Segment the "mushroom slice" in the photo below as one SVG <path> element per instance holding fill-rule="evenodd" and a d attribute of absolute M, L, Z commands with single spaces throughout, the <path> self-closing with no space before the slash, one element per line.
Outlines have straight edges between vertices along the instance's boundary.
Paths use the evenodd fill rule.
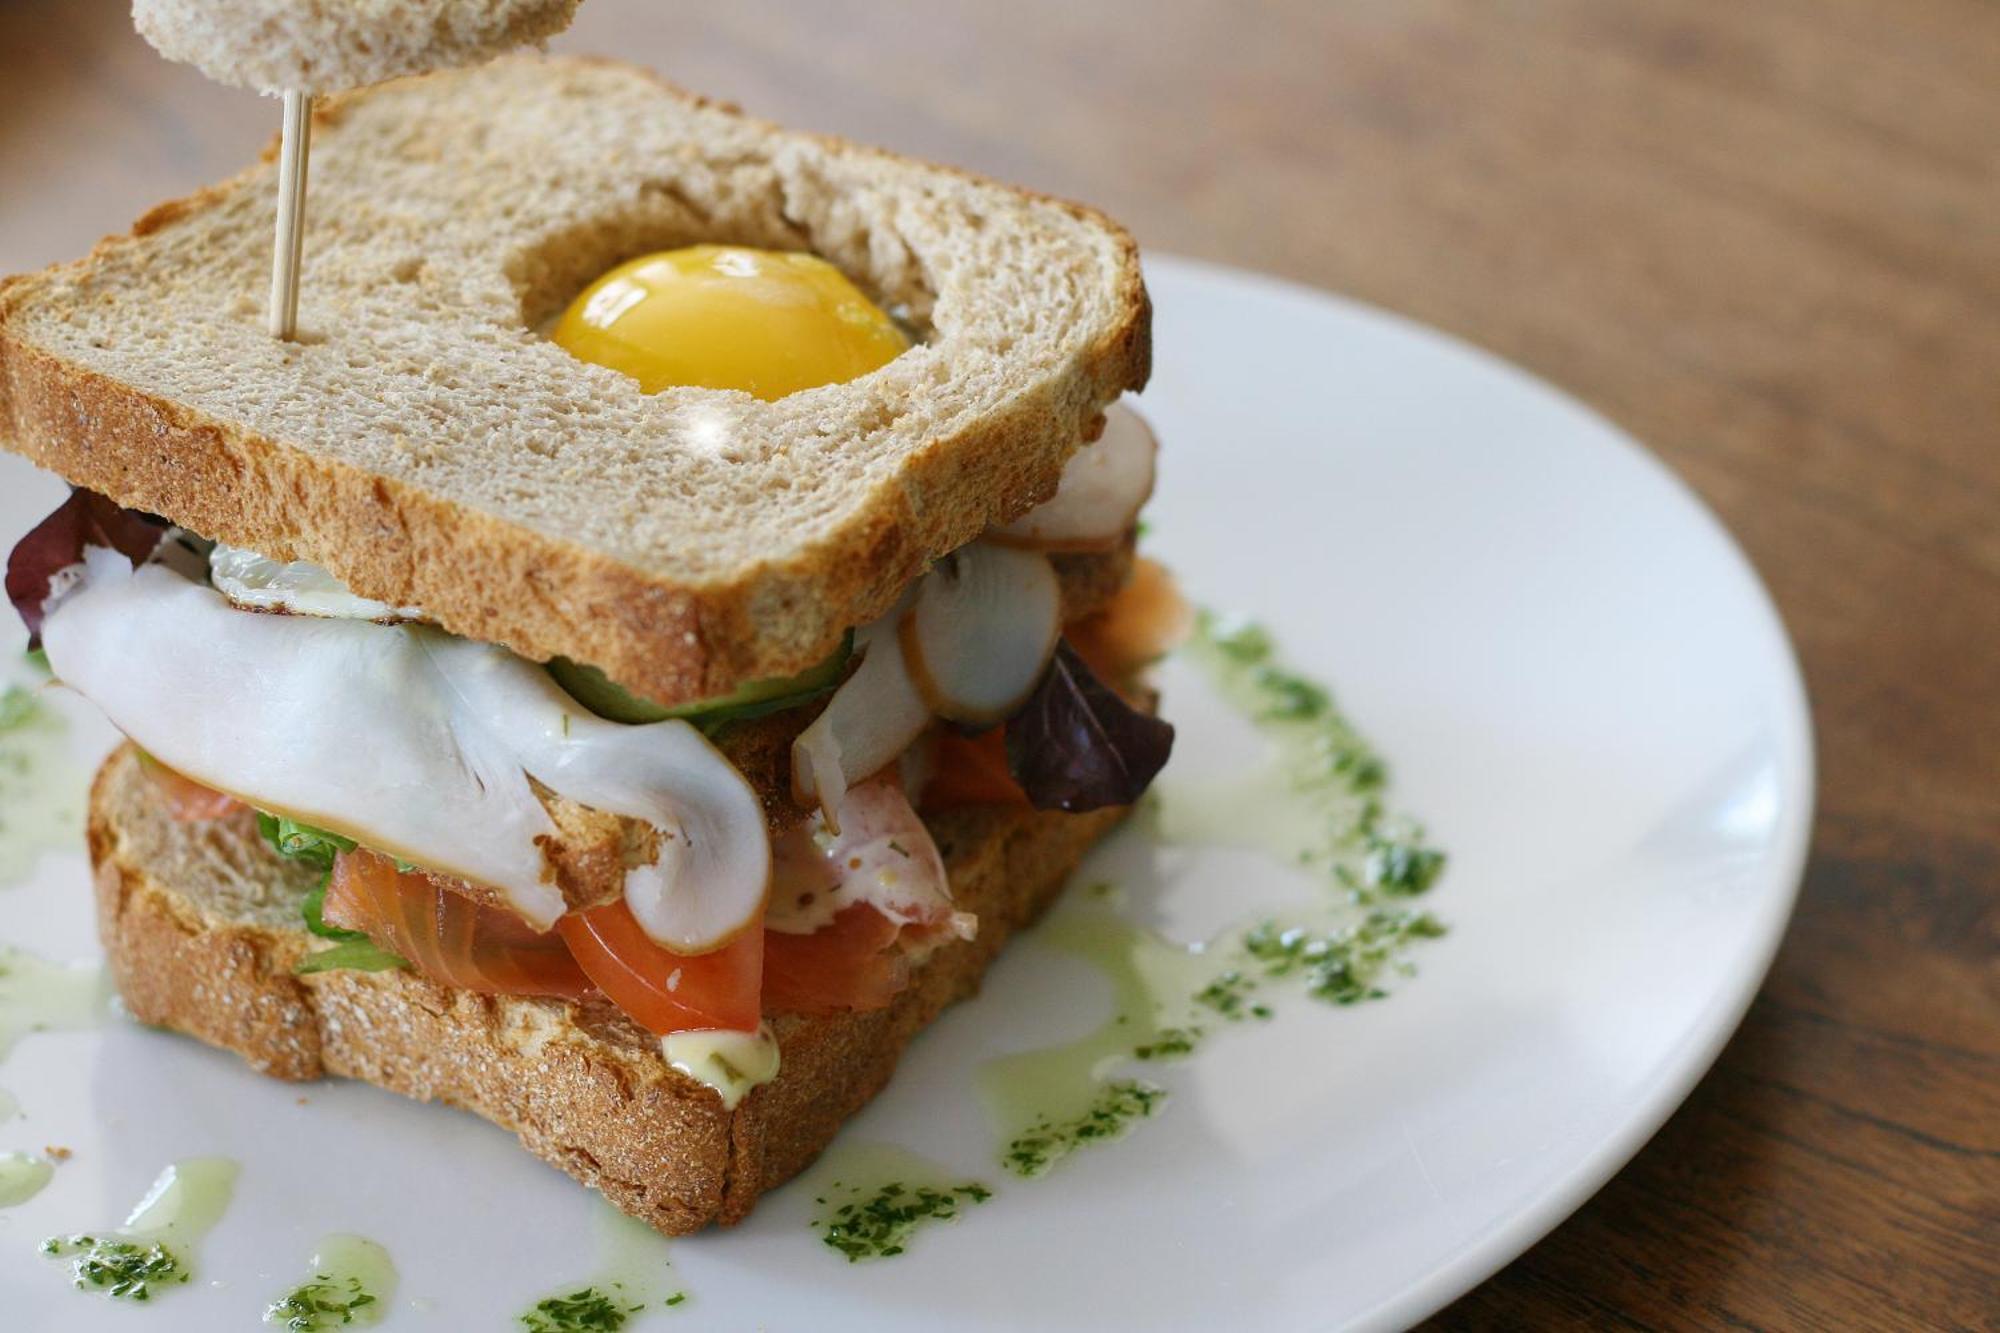
<path fill-rule="evenodd" d="M 986 540 L 1046 551 L 1095 551 L 1115 547 L 1130 529 L 1154 487 L 1157 441 L 1150 427 L 1137 413 L 1119 403 L 1107 409 L 1105 427 L 1098 439 L 1081 447 L 1068 461 L 1054 497 L 1010 523 L 994 529 Z"/>
<path fill-rule="evenodd" d="M 792 750 L 792 779 L 795 798 L 803 805 L 818 807 L 830 826 L 838 830 L 837 813 L 849 787 L 898 759 L 930 723 L 930 711 L 909 677 L 894 631 L 900 608 L 856 632 L 855 641 L 861 664 L 833 695 L 824 711 L 795 739 Z"/>
<path fill-rule="evenodd" d="M 950 721 L 986 727 L 1006 719 L 1027 700 L 1050 660 L 1060 631 L 1061 592 L 1059 580 L 1047 558 L 1039 553 L 976 542 L 945 557 L 920 583 L 913 603 L 900 622 L 899 637 L 909 677 L 931 711 Z"/>
<path fill-rule="evenodd" d="M 660 833 L 656 860 L 627 869 L 624 899 L 646 935 L 675 953 L 700 954 L 718 947 L 754 920 L 763 907 L 770 880 L 770 843 L 761 800 L 743 775 L 690 723 L 674 719 L 632 726 L 601 719 L 581 708 L 542 669 L 492 646 L 440 635 L 425 639 L 439 676 L 472 716 L 505 741 L 521 768 L 548 788 L 583 805 L 650 824 Z"/>

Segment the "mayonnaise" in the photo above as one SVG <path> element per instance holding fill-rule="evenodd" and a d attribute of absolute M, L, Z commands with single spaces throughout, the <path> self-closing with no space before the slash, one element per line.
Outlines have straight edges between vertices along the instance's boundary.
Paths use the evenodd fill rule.
<path fill-rule="evenodd" d="M 763 1022 L 755 1032 L 723 1029 L 694 1030 L 669 1034 L 661 1039 L 662 1052 L 670 1066 L 716 1091 L 726 1110 L 734 1110 L 751 1090 L 775 1079 L 780 1069 L 780 1048 L 769 1024 Z"/>

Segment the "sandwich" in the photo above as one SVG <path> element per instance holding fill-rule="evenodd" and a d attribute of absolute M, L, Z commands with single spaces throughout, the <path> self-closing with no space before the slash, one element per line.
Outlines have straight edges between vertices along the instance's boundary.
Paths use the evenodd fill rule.
<path fill-rule="evenodd" d="M 79 261 L 0 283 L 0 442 L 70 480 L 71 496 L 12 550 L 5 584 L 55 679 L 92 700 L 130 740 L 96 774 L 87 825 L 100 937 L 132 1015 L 197 1037 L 287 1080 L 342 1075 L 471 1110 L 668 1235 L 733 1221 L 813 1158 L 889 1077 L 907 1041 L 979 977 L 1156 775 L 1173 742 L 1143 676 L 1185 621 L 1167 575 L 1135 554 L 1137 516 L 1154 483 L 1155 437 L 1123 399 L 1148 379 L 1151 315 L 1132 238 L 1097 212 L 873 149 L 777 128 L 614 63 L 522 55 L 337 95 L 315 112 L 312 218 L 296 342 L 267 338 L 258 304 L 271 225 L 271 162 L 153 211 Z"/>

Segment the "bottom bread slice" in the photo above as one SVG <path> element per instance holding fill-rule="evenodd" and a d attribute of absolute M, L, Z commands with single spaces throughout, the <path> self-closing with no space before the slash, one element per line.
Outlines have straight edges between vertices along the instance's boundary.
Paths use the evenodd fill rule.
<path fill-rule="evenodd" d="M 296 1081 L 336 1075 L 358 1078 L 408 1096 L 462 1107 L 514 1132 L 529 1150 L 601 1192 L 619 1208 L 671 1236 L 742 1220 L 760 1195 L 802 1170 L 888 1079 L 908 1040 L 950 1003 L 970 994 L 1009 935 L 1048 907 L 1087 848 L 1122 816 L 1120 809 L 1079 815 L 1001 808 L 959 810 L 930 820 L 958 904 L 979 914 L 978 937 L 939 948 L 886 1010 L 821 1018 L 774 1018 L 782 1055 L 780 1074 L 729 1111 L 713 1091 L 668 1066 L 655 1039 L 607 1004 L 479 995 L 433 983 L 409 971 L 294 973 L 293 967 L 316 943 L 300 926 L 299 904 L 315 876 L 269 850 L 247 812 L 209 822 L 177 823 L 168 816 L 128 745 L 108 758 L 93 783 L 88 826 L 100 935 L 117 984 L 133 1017 L 236 1052 L 260 1072 Z"/>

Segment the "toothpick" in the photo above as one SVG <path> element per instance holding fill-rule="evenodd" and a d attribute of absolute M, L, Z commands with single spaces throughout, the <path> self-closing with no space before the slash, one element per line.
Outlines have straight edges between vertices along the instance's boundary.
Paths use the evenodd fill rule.
<path fill-rule="evenodd" d="M 296 337 L 300 268 L 302 257 L 310 129 L 311 94 L 289 89 L 283 93 L 283 123 L 278 168 L 278 195 L 268 324 L 270 335 L 284 341 Z"/>

